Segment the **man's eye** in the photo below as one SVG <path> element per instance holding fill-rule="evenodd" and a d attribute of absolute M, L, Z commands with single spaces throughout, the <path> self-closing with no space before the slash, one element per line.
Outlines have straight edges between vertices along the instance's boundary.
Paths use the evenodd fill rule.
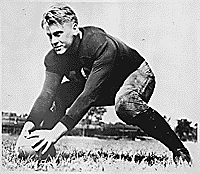
<path fill-rule="evenodd" d="M 60 36 L 60 34 L 56 34 L 53 36 L 58 37 Z"/>
<path fill-rule="evenodd" d="M 54 33 L 55 38 L 56 37 L 58 37 L 62 34 L 60 33 Z"/>
<path fill-rule="evenodd" d="M 63 31 L 57 31 L 52 34 L 56 37 L 60 37 L 62 35 Z"/>

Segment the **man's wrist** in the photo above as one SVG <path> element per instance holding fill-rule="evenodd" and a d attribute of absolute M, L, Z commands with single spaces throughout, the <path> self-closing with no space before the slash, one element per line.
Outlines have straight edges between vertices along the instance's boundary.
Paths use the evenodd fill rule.
<path fill-rule="evenodd" d="M 53 135 L 55 135 L 56 139 L 55 141 L 57 141 L 65 134 L 67 134 L 65 133 L 69 130 L 67 128 L 63 123 L 59 122 L 54 126 L 53 130 L 52 128 L 53 133 L 52 131 Z"/>

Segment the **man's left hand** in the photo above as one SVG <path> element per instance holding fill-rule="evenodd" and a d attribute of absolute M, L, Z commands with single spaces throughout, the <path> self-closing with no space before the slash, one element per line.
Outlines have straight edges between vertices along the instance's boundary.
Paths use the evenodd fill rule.
<path fill-rule="evenodd" d="M 67 127 L 65 127 L 65 125 L 60 122 L 58 122 L 54 127 L 53 129 L 49 130 L 37 130 L 33 131 L 30 135 L 27 136 L 28 139 L 36 137 L 38 138 L 38 141 L 32 145 L 32 147 L 35 151 L 39 151 L 44 145 L 45 147 L 42 152 L 42 154 L 43 154 L 48 150 L 51 145 L 56 143 L 67 131 Z"/>
<path fill-rule="evenodd" d="M 33 146 L 31 146 L 35 151 L 39 151 L 43 146 L 45 146 L 43 150 L 42 151 L 42 155 L 47 151 L 52 144 L 56 144 L 55 143 L 57 139 L 57 137 L 52 130 L 36 130 L 31 133 L 31 134 L 27 136 L 27 140 L 28 139 L 36 137 L 38 138 L 38 141 L 31 145 Z"/>

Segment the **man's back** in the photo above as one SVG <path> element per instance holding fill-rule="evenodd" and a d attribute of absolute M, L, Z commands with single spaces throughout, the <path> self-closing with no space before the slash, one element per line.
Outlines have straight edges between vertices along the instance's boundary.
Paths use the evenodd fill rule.
<path fill-rule="evenodd" d="M 91 82 L 95 87 L 99 88 L 97 92 L 101 99 L 100 105 L 103 103 L 109 105 L 114 105 L 114 97 L 116 93 L 127 77 L 140 66 L 144 59 L 137 51 L 133 49 L 128 46 L 123 42 L 116 38 L 108 34 L 103 30 L 99 28 L 91 26 L 85 27 L 79 29 L 83 32 L 83 36 L 79 46 L 78 53 L 78 57 L 82 63 L 85 74 L 92 76 L 96 74 L 102 74 L 96 77 L 100 79 L 94 79 L 95 83 Z"/>
<path fill-rule="evenodd" d="M 125 70 L 123 71 L 130 71 L 130 73 L 138 68 L 140 65 L 144 60 L 144 58 L 135 50 L 131 48 L 123 42 L 115 37 L 114 37 L 110 35 L 100 28 L 95 27 L 91 26 L 80 28 L 83 34 L 83 36 L 79 49 L 79 58 L 88 58 L 92 59 L 91 63 L 93 63 L 96 59 L 100 58 L 96 56 L 97 52 L 101 49 L 99 47 L 107 42 L 111 42 L 115 45 L 109 49 L 113 49 L 115 53 L 112 58 L 115 59 L 114 62 L 115 67 L 116 65 L 123 69 Z M 108 49 L 107 51 L 113 51 Z M 101 53 L 100 56 L 102 56 Z M 82 61 L 82 62 L 86 63 L 83 61 Z"/>

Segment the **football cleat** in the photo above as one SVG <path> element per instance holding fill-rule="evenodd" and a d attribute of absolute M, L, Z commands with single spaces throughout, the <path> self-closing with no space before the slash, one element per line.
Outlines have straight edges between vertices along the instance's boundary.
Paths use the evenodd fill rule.
<path fill-rule="evenodd" d="M 173 151 L 173 160 L 177 166 L 180 165 L 181 165 L 185 162 L 187 162 L 187 164 L 191 167 L 193 163 L 192 160 L 191 155 L 190 157 L 189 151 L 185 148 L 179 148 Z"/>

